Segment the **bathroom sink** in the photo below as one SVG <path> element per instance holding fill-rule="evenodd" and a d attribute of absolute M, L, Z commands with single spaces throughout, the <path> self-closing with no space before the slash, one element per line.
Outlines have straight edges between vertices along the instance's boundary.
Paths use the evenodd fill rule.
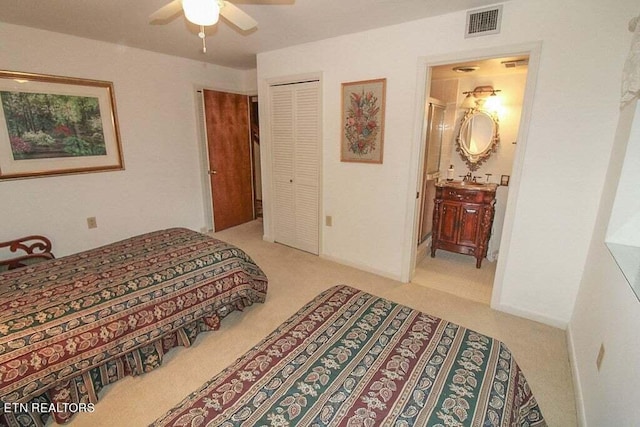
<path fill-rule="evenodd" d="M 444 182 L 438 185 L 447 186 L 459 188 L 463 188 L 471 190 L 494 190 L 497 188 L 497 184 L 491 183 L 480 183 L 469 181 L 447 181 L 449 182 Z"/>

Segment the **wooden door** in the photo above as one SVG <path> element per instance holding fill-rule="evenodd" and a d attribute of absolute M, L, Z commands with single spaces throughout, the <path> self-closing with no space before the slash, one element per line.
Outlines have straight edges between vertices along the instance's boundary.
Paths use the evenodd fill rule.
<path fill-rule="evenodd" d="M 481 207 L 477 205 L 461 205 L 460 222 L 458 244 L 473 247 L 475 248 L 478 244 L 478 236 L 480 228 Z"/>
<path fill-rule="evenodd" d="M 252 177 L 252 161 L 250 144 L 248 96 L 209 90 L 203 90 L 204 100 L 208 150 L 214 221 L 214 230 L 218 231 L 250 221 L 254 219 Z"/>
<path fill-rule="evenodd" d="M 460 204 L 446 201 L 442 203 L 438 235 L 440 241 L 453 244 L 457 244 L 458 236 L 458 225 L 460 213 Z"/>

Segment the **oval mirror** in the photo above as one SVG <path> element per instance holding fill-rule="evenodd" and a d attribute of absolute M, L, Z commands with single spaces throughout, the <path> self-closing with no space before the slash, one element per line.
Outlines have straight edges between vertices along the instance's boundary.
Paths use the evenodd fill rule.
<path fill-rule="evenodd" d="M 477 170 L 482 163 L 490 157 L 491 153 L 495 151 L 499 142 L 498 124 L 498 120 L 496 116 L 486 111 L 477 109 L 471 109 L 466 112 L 461 122 L 459 133 L 457 139 L 457 150 L 471 171 Z"/>

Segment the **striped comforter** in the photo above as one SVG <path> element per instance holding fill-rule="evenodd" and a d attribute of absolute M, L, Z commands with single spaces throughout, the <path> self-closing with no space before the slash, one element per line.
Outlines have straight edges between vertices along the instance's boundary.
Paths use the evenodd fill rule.
<path fill-rule="evenodd" d="M 346 286 L 336 286 L 322 293 L 231 366 L 205 384 L 155 422 L 153 426 L 363 426 L 547 426 L 522 372 L 503 343 L 452 323 Z"/>

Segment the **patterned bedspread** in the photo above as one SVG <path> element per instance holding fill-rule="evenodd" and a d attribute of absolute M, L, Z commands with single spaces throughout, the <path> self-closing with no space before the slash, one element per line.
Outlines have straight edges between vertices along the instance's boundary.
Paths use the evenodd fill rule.
<path fill-rule="evenodd" d="M 97 400 L 94 388 L 97 383 L 101 387 L 124 375 L 139 374 L 154 368 L 161 363 L 162 354 L 175 345 L 188 345 L 200 331 L 217 328 L 222 317 L 255 302 L 264 302 L 267 289 L 267 279 L 259 267 L 241 250 L 235 246 L 180 227 L 141 235 L 92 250 L 0 274 L 0 399 L 4 402 L 25 402 L 35 398 L 52 402 L 67 401 L 71 398 L 93 401 Z"/>
<path fill-rule="evenodd" d="M 154 426 L 364 426 L 546 426 L 538 406 L 520 369 L 503 343 L 452 323 L 346 286 L 336 286 L 319 295 L 259 344 L 155 422 Z"/>

